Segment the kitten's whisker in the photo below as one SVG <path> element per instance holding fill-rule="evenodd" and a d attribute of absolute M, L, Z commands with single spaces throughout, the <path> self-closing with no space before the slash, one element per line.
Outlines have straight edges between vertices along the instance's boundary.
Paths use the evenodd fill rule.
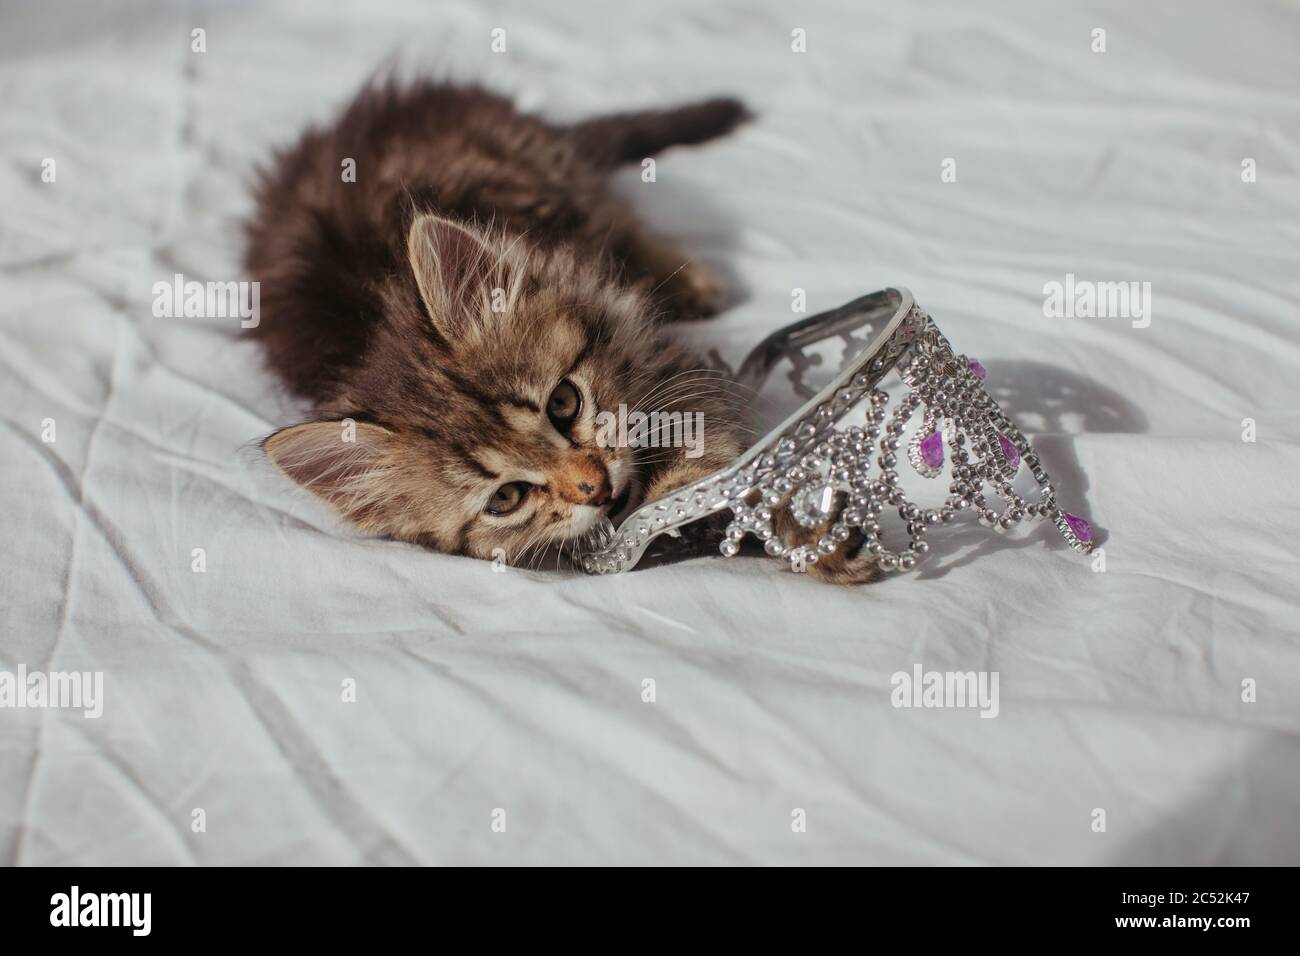
<path fill-rule="evenodd" d="M 540 542 L 540 536 L 543 528 L 534 528 L 525 538 L 523 543 L 519 548 L 516 555 L 516 559 L 513 563 L 514 566 L 530 569 L 530 564 L 528 561 L 531 552 Z"/>
<path fill-rule="evenodd" d="M 689 400 L 699 398 L 711 398 L 717 400 L 725 399 L 728 397 L 725 390 L 713 389 L 702 389 L 690 392 L 682 391 L 658 400 L 657 407 L 653 410 L 659 412 L 688 411 L 684 409 L 670 409 L 669 405 L 680 404 Z"/>
<path fill-rule="evenodd" d="M 547 529 L 543 526 L 536 529 L 531 537 L 531 543 L 529 547 L 529 553 L 528 570 L 540 570 L 540 563 L 545 554 L 545 550 L 551 543 L 546 536 Z"/>
<path fill-rule="evenodd" d="M 707 380 L 710 375 L 720 375 L 722 373 L 704 369 L 693 369 L 681 372 L 656 384 L 656 386 L 634 403 L 632 410 L 639 410 L 652 400 L 657 400 L 661 391 L 668 390 L 670 385 L 674 387 L 689 387 L 693 384 Z M 697 377 L 680 381 L 683 377 L 692 375 Z"/>
<path fill-rule="evenodd" d="M 695 374 L 721 374 L 714 370 L 702 368 L 696 369 L 693 368 L 680 371 L 658 382 L 652 392 L 659 388 L 685 376 Z"/>
<path fill-rule="evenodd" d="M 652 289 L 649 294 L 652 298 L 658 293 L 660 289 L 685 268 L 690 263 L 689 259 L 667 276 Z"/>

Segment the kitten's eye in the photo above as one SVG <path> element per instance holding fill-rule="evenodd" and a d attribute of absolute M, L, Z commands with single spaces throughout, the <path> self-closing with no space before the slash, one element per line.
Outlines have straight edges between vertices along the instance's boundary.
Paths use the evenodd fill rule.
<path fill-rule="evenodd" d="M 511 513 L 521 504 L 532 486 L 526 482 L 514 482 L 499 487 L 494 493 L 486 508 L 488 512 L 494 515 L 503 515 Z"/>
<path fill-rule="evenodd" d="M 566 433 L 581 410 L 582 402 L 580 393 L 572 382 L 564 379 L 553 391 L 547 403 L 547 415 L 554 427 L 562 433 Z"/>

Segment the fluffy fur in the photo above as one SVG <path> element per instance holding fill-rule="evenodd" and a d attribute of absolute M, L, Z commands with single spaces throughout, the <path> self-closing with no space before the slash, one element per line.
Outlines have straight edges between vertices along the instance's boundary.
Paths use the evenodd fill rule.
<path fill-rule="evenodd" d="M 262 178 L 247 260 L 261 289 L 264 320 L 258 328 L 270 365 L 292 390 L 316 403 L 316 420 L 281 430 L 264 441 L 265 451 L 285 474 L 331 504 L 363 531 L 413 541 L 443 551 L 519 561 L 580 538 L 613 508 L 647 491 L 656 495 L 718 467 L 740 451 L 729 390 L 685 350 L 665 340 L 653 319 L 707 313 L 717 306 L 718 287 L 709 274 L 643 231 L 604 187 L 609 166 L 681 140 L 692 141 L 727 131 L 745 116 L 733 101 L 713 101 L 683 110 L 612 117 L 564 128 L 518 113 L 509 102 L 478 89 L 419 83 L 368 86 L 331 127 L 307 132 Z M 595 413 L 620 405 L 648 410 L 704 412 L 704 456 L 687 460 L 681 449 L 604 448 L 596 442 Z M 582 411 L 565 435 L 543 413 L 556 384 L 569 379 L 582 393 Z M 521 506 L 505 516 L 486 511 L 495 490 L 514 481 L 531 486 Z M 356 162 L 356 182 L 345 182 L 340 170 L 345 159 Z"/>
<path fill-rule="evenodd" d="M 291 390 L 315 404 L 313 420 L 280 430 L 263 441 L 265 452 L 285 475 L 326 501 L 363 532 L 411 541 L 440 551 L 524 563 L 573 547 L 602 519 L 713 472 L 742 451 L 739 405 L 728 384 L 667 338 L 661 321 L 712 314 L 720 304 L 721 288 L 709 272 L 645 231 L 606 187 L 609 169 L 679 143 L 697 143 L 729 131 L 747 116 L 741 104 L 721 98 L 672 110 L 622 114 L 562 127 L 518 112 L 509 101 L 480 89 L 419 82 L 369 84 L 332 126 L 308 131 L 261 176 L 246 264 L 261 287 L 262 321 L 257 328 L 270 366 Z M 688 458 L 682 448 L 603 447 L 596 437 L 596 414 L 623 406 L 644 411 L 704 413 L 703 455 Z M 561 427 L 549 406 L 562 384 L 580 395 L 581 410 Z M 497 508 L 503 491 L 524 488 L 507 514 Z M 349 159 L 356 165 L 354 183 L 340 174 Z"/>

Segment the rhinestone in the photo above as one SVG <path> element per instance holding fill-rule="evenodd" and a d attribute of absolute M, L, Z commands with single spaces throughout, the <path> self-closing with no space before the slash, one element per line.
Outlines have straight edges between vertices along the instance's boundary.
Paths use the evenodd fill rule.
<path fill-rule="evenodd" d="M 919 452 L 922 460 L 929 468 L 938 468 L 942 466 L 944 458 L 943 437 L 939 431 L 933 431 L 919 442 Z"/>
<path fill-rule="evenodd" d="M 789 510 L 796 521 L 803 527 L 811 528 L 822 524 L 833 512 L 835 489 L 833 485 L 825 484 L 819 486 L 815 485 L 802 488 L 792 499 Z"/>
<path fill-rule="evenodd" d="M 1091 542 L 1093 535 L 1090 524 L 1084 519 L 1070 513 L 1062 511 L 1062 517 L 1067 525 L 1079 540 L 1085 543 Z"/>
<path fill-rule="evenodd" d="M 1011 469 L 1018 469 L 1020 464 L 1021 459 L 1020 452 L 1012 441 L 999 431 L 997 438 L 1003 455 L 1007 463 Z"/>

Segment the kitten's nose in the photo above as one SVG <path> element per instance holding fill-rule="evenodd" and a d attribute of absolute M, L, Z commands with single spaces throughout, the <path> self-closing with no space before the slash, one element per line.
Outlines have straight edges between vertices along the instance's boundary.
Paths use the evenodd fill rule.
<path fill-rule="evenodd" d="M 564 496 L 576 504 L 599 506 L 609 501 L 612 495 L 612 488 L 608 473 L 603 463 L 594 456 L 589 455 L 571 461 L 569 474 L 571 493 Z"/>
<path fill-rule="evenodd" d="M 598 488 L 594 488 L 589 482 L 583 482 L 578 485 L 579 491 L 589 496 L 588 504 L 595 506 L 599 506 L 607 502 L 610 498 L 612 493 L 612 489 L 607 478 Z"/>

